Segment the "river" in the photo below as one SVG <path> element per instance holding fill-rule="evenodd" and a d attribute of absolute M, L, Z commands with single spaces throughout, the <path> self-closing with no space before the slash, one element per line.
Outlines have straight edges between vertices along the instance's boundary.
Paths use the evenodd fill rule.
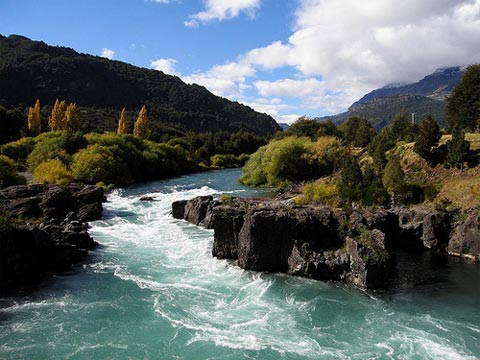
<path fill-rule="evenodd" d="M 101 244 L 89 259 L 68 273 L 55 276 L 31 292 L 0 299 L 0 359 L 335 359 L 475 359 L 480 357 L 480 266 L 450 259 L 442 262 L 439 269 L 419 264 L 412 272 L 428 272 L 425 280 L 384 292 L 364 292 L 339 283 L 322 282 L 276 274 L 266 274 L 244 271 L 228 261 L 219 261 L 211 256 L 213 232 L 173 219 L 170 214 L 172 201 L 202 195 L 218 195 L 222 193 L 238 196 L 263 195 L 261 190 L 248 189 L 238 184 L 239 169 L 196 174 L 113 191 L 104 207 L 104 219 L 91 224 L 90 234 Z M 142 195 L 153 196 L 158 201 L 144 202 L 139 200 Z M 414 268 L 418 259 L 409 263 Z M 423 256 L 419 262 L 426 263 Z"/>

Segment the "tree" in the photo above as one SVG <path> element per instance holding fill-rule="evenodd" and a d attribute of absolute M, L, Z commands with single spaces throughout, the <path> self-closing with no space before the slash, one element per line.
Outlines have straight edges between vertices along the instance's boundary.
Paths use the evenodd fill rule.
<path fill-rule="evenodd" d="M 286 130 L 285 135 L 290 136 L 295 136 L 300 137 L 305 136 L 309 137 L 313 140 L 315 138 L 317 133 L 320 128 L 320 125 L 316 120 L 303 116 L 297 120 Z"/>
<path fill-rule="evenodd" d="M 338 127 L 342 137 L 347 143 L 351 143 L 355 146 L 359 147 L 363 147 L 367 145 L 371 142 L 375 135 L 375 131 L 369 121 L 363 118 L 357 117 L 350 117 L 349 119 Z"/>
<path fill-rule="evenodd" d="M 437 123 L 430 114 L 423 121 L 420 127 L 418 136 L 416 142 L 414 146 L 414 151 L 418 154 L 425 159 L 429 161 L 432 159 L 432 147 L 437 146 L 440 139 L 441 135 L 440 129 Z"/>
<path fill-rule="evenodd" d="M 65 113 L 64 124 L 65 129 L 67 130 L 69 134 L 73 134 L 78 128 L 79 124 L 79 117 L 77 105 L 74 103 L 70 103 L 67 108 Z"/>
<path fill-rule="evenodd" d="M 404 187 L 405 183 L 404 182 L 405 175 L 401 167 L 399 159 L 396 157 L 392 157 L 386 165 L 382 179 L 383 184 L 391 196 L 392 206 L 396 205 L 395 204 L 395 199 L 396 193 L 400 192 Z"/>
<path fill-rule="evenodd" d="M 121 135 L 124 134 L 128 134 L 128 120 L 126 114 L 126 110 L 124 107 L 121 112 L 117 130 L 117 134 Z"/>
<path fill-rule="evenodd" d="M 447 101 L 446 108 L 449 128 L 452 132 L 456 126 L 462 130 L 467 130 L 474 131 L 479 129 L 480 125 L 480 64 L 476 64 L 468 67 L 461 81 L 453 90 Z"/>
<path fill-rule="evenodd" d="M 465 138 L 465 132 L 457 126 L 453 129 L 452 138 L 451 140 L 447 142 L 447 152 L 446 163 L 451 166 L 462 167 L 464 162 L 467 161 L 470 151 L 470 144 Z"/>
<path fill-rule="evenodd" d="M 345 163 L 341 175 L 341 180 L 339 184 L 339 190 L 341 197 L 350 201 L 358 201 L 361 196 L 361 189 L 363 182 L 363 175 L 359 165 L 356 158 L 352 156 L 348 156 L 345 161 Z"/>
<path fill-rule="evenodd" d="M 141 109 L 139 113 L 138 117 L 134 125 L 134 135 L 148 140 L 151 134 L 149 120 L 148 118 L 146 106 L 144 105 Z"/>
<path fill-rule="evenodd" d="M 66 130 L 65 117 L 66 104 L 64 100 L 60 101 L 57 98 L 52 109 L 51 116 L 49 117 L 48 124 L 50 128 L 52 131 L 61 130 Z"/>
<path fill-rule="evenodd" d="M 413 142 L 418 132 L 418 127 L 413 124 L 405 112 L 401 112 L 396 114 L 395 118 L 391 126 L 392 133 L 394 138 L 396 142 L 400 141 Z"/>
<path fill-rule="evenodd" d="M 28 128 L 31 135 L 36 136 L 40 134 L 41 130 L 41 121 L 40 106 L 40 102 L 38 98 L 34 106 L 35 107 L 29 107 L 28 116 Z"/>

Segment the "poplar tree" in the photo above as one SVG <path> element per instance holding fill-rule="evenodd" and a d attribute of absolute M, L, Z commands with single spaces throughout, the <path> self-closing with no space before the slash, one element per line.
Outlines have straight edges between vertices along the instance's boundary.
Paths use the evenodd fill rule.
<path fill-rule="evenodd" d="M 64 100 L 60 101 L 57 98 L 52 109 L 51 116 L 49 117 L 48 124 L 51 130 L 51 131 L 62 130 L 66 130 L 65 117 L 66 104 Z"/>
<path fill-rule="evenodd" d="M 139 113 L 138 117 L 134 125 L 134 135 L 148 140 L 150 136 L 151 132 L 150 130 L 149 119 L 148 119 L 146 106 L 144 105 L 141 109 Z"/>
<path fill-rule="evenodd" d="M 128 120 L 126 114 L 126 110 L 124 107 L 121 112 L 117 130 L 117 134 L 121 135 L 124 134 L 128 134 Z"/>
<path fill-rule="evenodd" d="M 41 121 L 40 106 L 40 102 L 38 98 L 34 106 L 35 107 L 29 107 L 28 116 L 28 128 L 30 132 L 31 135 L 36 136 L 40 134 L 41 130 Z"/>
<path fill-rule="evenodd" d="M 64 126 L 70 135 L 71 134 L 78 130 L 79 122 L 79 115 L 77 105 L 74 103 L 70 103 L 66 109 L 65 113 Z"/>

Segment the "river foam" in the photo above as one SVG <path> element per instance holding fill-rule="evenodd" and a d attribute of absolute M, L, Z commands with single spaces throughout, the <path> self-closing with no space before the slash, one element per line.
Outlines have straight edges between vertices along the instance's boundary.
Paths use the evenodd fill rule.
<path fill-rule="evenodd" d="M 113 192 L 108 196 L 104 220 L 92 223 L 91 233 L 102 245 L 89 260 L 70 274 L 52 279 L 34 295 L 5 299 L 0 302 L 0 358 L 5 359 L 132 359 L 359 359 L 465 359 L 480 357 L 480 319 L 475 292 L 454 280 L 438 289 L 431 285 L 426 293 L 421 288 L 409 292 L 367 293 L 341 284 L 320 282 L 277 274 L 254 273 L 240 269 L 234 262 L 214 259 L 211 255 L 213 232 L 173 219 L 170 214 L 172 202 L 201 195 L 217 196 L 226 192 L 236 195 L 257 195 L 234 181 L 238 174 L 235 169 L 211 174 L 200 174 Z M 151 197 L 156 201 L 139 201 L 143 194 Z M 473 268 L 472 283 L 479 277 Z M 464 280 L 463 268 L 458 268 Z"/>

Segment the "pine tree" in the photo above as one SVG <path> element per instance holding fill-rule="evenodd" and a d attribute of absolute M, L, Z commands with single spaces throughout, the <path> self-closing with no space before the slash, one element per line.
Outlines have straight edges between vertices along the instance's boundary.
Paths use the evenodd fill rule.
<path fill-rule="evenodd" d="M 447 101 L 446 108 L 448 119 L 449 129 L 453 132 L 454 128 L 458 127 L 462 130 L 466 130 L 474 131 L 479 129 L 480 125 L 480 64 L 476 64 L 468 67 L 460 83 L 453 89 L 451 94 Z"/>
<path fill-rule="evenodd" d="M 28 117 L 28 128 L 30 132 L 31 135 L 36 136 L 40 134 L 41 130 L 41 121 L 40 106 L 40 102 L 38 98 L 34 106 L 29 108 Z"/>
<path fill-rule="evenodd" d="M 78 131 L 79 121 L 79 115 L 77 105 L 74 103 L 70 103 L 67 108 L 65 112 L 64 121 L 64 125 L 69 134 L 73 134 L 77 129 Z"/>
<path fill-rule="evenodd" d="M 65 113 L 66 108 L 66 104 L 64 100 L 60 101 L 57 98 L 52 109 L 51 116 L 49 117 L 48 124 L 51 130 L 53 131 L 60 130 L 65 130 L 66 128 Z"/>
<path fill-rule="evenodd" d="M 470 151 L 470 144 L 465 138 L 465 134 L 463 130 L 457 125 L 453 130 L 452 135 L 452 139 L 447 142 L 447 152 L 446 163 L 451 166 L 458 167 L 462 167 L 463 163 L 467 161 Z"/>
<path fill-rule="evenodd" d="M 119 121 L 117 130 L 117 134 L 121 135 L 122 134 L 128 134 L 128 120 L 126 114 L 126 110 L 127 109 L 123 108 L 121 113 Z"/>
<path fill-rule="evenodd" d="M 432 159 L 432 147 L 437 146 L 440 139 L 441 135 L 440 129 L 438 125 L 431 115 L 428 115 L 423 121 L 419 129 L 419 133 L 418 137 L 414 146 L 414 151 L 418 154 L 425 159 L 429 161 Z"/>
<path fill-rule="evenodd" d="M 146 106 L 144 105 L 141 109 L 139 113 L 139 115 L 134 125 L 134 135 L 148 140 L 150 136 L 151 133 L 149 123 L 149 119 L 148 119 Z"/>

